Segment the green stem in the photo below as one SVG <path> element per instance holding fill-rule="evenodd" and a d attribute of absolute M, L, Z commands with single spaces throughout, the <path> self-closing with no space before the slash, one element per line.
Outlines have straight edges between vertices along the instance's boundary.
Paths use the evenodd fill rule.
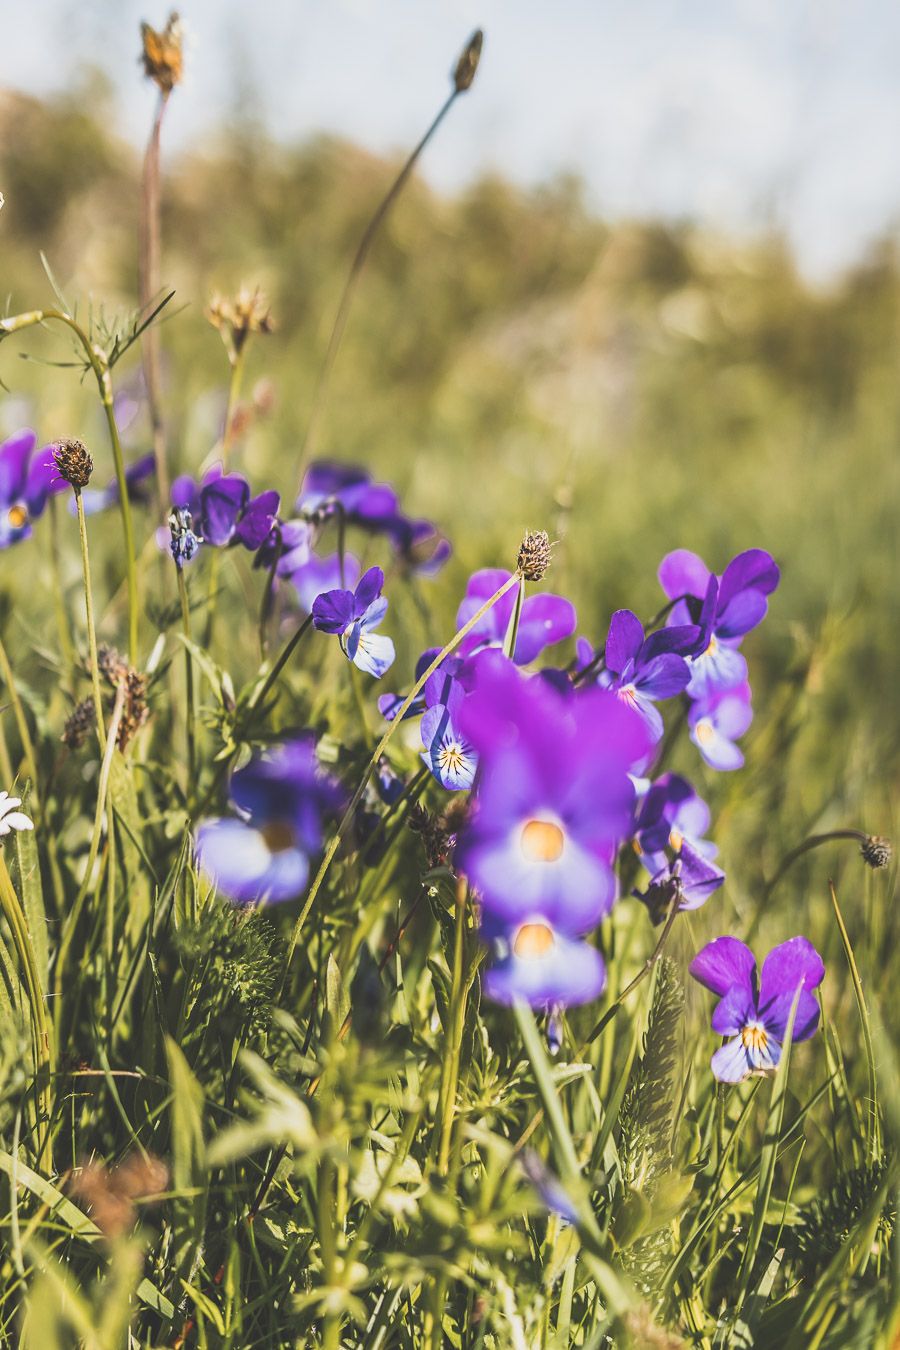
<path fill-rule="evenodd" d="M 415 683 L 376 747 L 339 825 L 329 844 L 303 906 L 294 926 L 284 964 L 281 985 L 282 991 L 303 926 L 341 842 L 353 819 L 356 808 L 363 795 L 371 775 L 403 720 L 406 713 L 431 676 L 484 616 L 520 580 L 520 574 L 515 571 L 457 632 Z"/>
<path fill-rule="evenodd" d="M 450 1038 L 449 1052 L 444 1059 L 444 1071 L 439 1102 L 439 1140 L 438 1169 L 441 1175 L 447 1174 L 458 1084 L 460 1052 L 465 1018 L 466 1001 L 463 974 L 465 939 L 467 884 L 465 878 L 460 876 L 457 881 L 455 913 L 453 970 L 448 1018 Z"/>
<path fill-rule="evenodd" d="M 192 796 L 195 779 L 196 758 L 195 739 L 195 717 L 192 656 L 189 647 L 185 651 L 186 728 L 188 787 L 188 796 Z M 176 570 L 184 636 L 190 641 L 191 632 L 190 612 L 187 585 L 183 568 L 178 566 Z"/>
<path fill-rule="evenodd" d="M 312 615 L 308 615 L 303 621 L 284 647 L 263 682 L 252 695 L 247 707 L 248 712 L 260 706 L 274 685 L 307 631 L 312 627 Z"/>
<path fill-rule="evenodd" d="M 71 634 L 68 611 L 66 604 L 60 552 L 58 502 L 56 496 L 50 496 L 48 503 L 50 522 L 50 551 L 55 605 L 61 652 L 66 669 L 70 692 L 75 693 L 75 649 Z"/>
<path fill-rule="evenodd" d="M 53 1042 L 51 1025 L 47 1013 L 45 998 L 25 914 L 12 883 L 4 856 L 0 850 L 0 905 L 9 925 L 17 955 L 21 966 L 30 1010 L 38 1108 L 38 1167 L 51 1172 L 50 1138 L 52 1103 Z"/>
<path fill-rule="evenodd" d="M 74 488 L 77 513 L 81 553 L 90 667 L 93 699 L 97 724 L 97 732 L 102 754 L 105 747 L 105 731 L 104 716 L 99 676 L 98 658 L 89 557 L 87 530 L 81 488 Z"/>

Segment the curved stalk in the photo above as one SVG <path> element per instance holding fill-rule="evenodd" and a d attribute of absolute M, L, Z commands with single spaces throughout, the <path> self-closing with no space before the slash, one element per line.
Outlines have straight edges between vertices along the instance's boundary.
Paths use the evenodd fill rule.
<path fill-rule="evenodd" d="M 102 754 L 106 743 L 104 717 L 99 677 L 98 659 L 89 558 L 86 522 L 81 490 L 75 487 L 74 492 L 76 504 L 81 551 L 90 666 L 93 698 L 97 723 L 97 732 Z"/>

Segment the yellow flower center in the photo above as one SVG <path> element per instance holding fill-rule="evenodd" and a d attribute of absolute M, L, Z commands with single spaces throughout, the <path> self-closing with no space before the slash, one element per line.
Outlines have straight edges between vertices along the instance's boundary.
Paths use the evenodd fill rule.
<path fill-rule="evenodd" d="M 702 655 L 705 656 L 710 656 L 714 655 L 718 648 L 718 642 L 714 634 L 710 639 L 709 643 Z"/>
<path fill-rule="evenodd" d="M 672 827 L 669 836 L 669 846 L 676 852 L 680 851 L 684 841 L 684 837 L 681 831 L 676 827 Z"/>
<path fill-rule="evenodd" d="M 767 1049 L 768 1036 L 764 1027 L 757 1023 L 750 1023 L 741 1030 L 741 1040 L 744 1048 L 762 1052 Z"/>
<path fill-rule="evenodd" d="M 552 930 L 546 925 L 538 922 L 523 924 L 516 934 L 513 944 L 513 950 L 516 957 L 533 958 L 544 956 L 553 948 L 555 940 Z"/>
<path fill-rule="evenodd" d="M 699 741 L 704 744 L 708 744 L 715 737 L 714 729 L 709 719 L 704 718 L 698 721 L 695 727 L 695 732 Z"/>
<path fill-rule="evenodd" d="M 21 529 L 28 523 L 28 512 L 25 506 L 21 504 L 14 504 L 8 511 L 8 522 L 11 528 L 16 529 Z"/>
<path fill-rule="evenodd" d="M 281 853 L 296 846 L 296 836 L 292 827 L 288 823 L 275 821 L 265 825 L 261 831 L 262 836 L 271 853 Z"/>
<path fill-rule="evenodd" d="M 563 851 L 565 839 L 562 829 L 554 822 L 534 819 L 527 822 L 522 830 L 521 845 L 526 858 L 532 862 L 554 862 L 559 859 Z"/>
<path fill-rule="evenodd" d="M 464 757 L 458 744 L 454 743 L 441 748 L 438 757 L 438 762 L 442 771 L 447 772 L 457 773 L 463 768 Z"/>
<path fill-rule="evenodd" d="M 634 685 L 630 684 L 621 687 L 617 692 L 620 699 L 633 707 L 637 701 L 637 694 Z"/>

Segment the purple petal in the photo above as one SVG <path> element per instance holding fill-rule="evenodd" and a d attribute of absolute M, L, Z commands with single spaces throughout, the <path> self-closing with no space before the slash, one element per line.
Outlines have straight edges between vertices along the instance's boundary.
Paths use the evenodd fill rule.
<path fill-rule="evenodd" d="M 24 500 L 31 518 L 36 518 L 42 513 L 48 497 L 65 492 L 70 486 L 60 475 L 54 458 L 55 446 L 49 445 L 38 450 L 31 461 L 26 482 Z"/>
<path fill-rule="evenodd" d="M 199 487 L 195 479 L 188 475 L 182 475 L 175 479 L 171 487 L 171 504 L 178 509 L 188 510 L 194 515 L 199 514 Z"/>
<path fill-rule="evenodd" d="M 658 700 L 673 697 L 684 691 L 691 679 L 691 672 L 684 658 L 669 652 L 653 658 L 645 664 L 642 662 L 633 681 L 635 688 L 647 698 Z"/>
<path fill-rule="evenodd" d="M 806 938 L 797 936 L 777 946 L 770 951 L 763 964 L 760 982 L 760 1006 L 764 1005 L 782 994 L 787 994 L 791 999 L 798 988 L 816 989 L 824 977 L 824 964 L 820 955 Z"/>
<path fill-rule="evenodd" d="M 596 949 L 585 942 L 569 940 L 554 932 L 550 937 L 550 946 L 539 955 L 516 955 L 516 947 L 527 947 L 528 930 L 522 941 L 517 934 L 512 936 L 512 951 L 509 955 L 492 965 L 484 977 L 484 992 L 493 1001 L 508 1005 L 520 998 L 536 1008 L 548 1008 L 552 1005 L 574 1006 L 597 999 L 605 986 L 606 974 L 602 958 Z"/>
<path fill-rule="evenodd" d="M 641 652 L 641 660 L 648 660 L 667 652 L 673 652 L 682 656 L 693 655 L 697 648 L 702 631 L 698 624 L 676 624 L 653 632 L 647 637 Z"/>
<path fill-rule="evenodd" d="M 696 554 L 684 549 L 678 549 L 665 556 L 658 569 L 658 576 L 661 586 L 669 599 L 676 599 L 686 594 L 702 599 L 706 593 L 711 574 L 702 559 Z"/>
<path fill-rule="evenodd" d="M 741 1037 L 737 1036 L 715 1052 L 711 1059 L 711 1069 L 717 1081 L 733 1084 L 739 1083 L 751 1073 L 752 1069 L 746 1050 L 743 1045 Z"/>
<path fill-rule="evenodd" d="M 756 1009 L 751 991 L 743 985 L 733 985 L 724 995 L 714 1010 L 711 1020 L 711 1029 L 721 1036 L 738 1036 L 746 1024 L 754 1017 Z"/>
<path fill-rule="evenodd" d="M 384 573 L 380 567 L 372 567 L 365 572 L 356 587 L 354 595 L 356 617 L 361 617 L 368 608 L 381 593 L 384 583 Z"/>
<path fill-rule="evenodd" d="M 321 631 L 334 634 L 342 634 L 353 621 L 355 614 L 355 606 L 354 593 L 348 590 L 336 589 L 319 594 L 314 601 L 312 608 L 314 626 Z"/>
<path fill-rule="evenodd" d="M 31 429 L 22 429 L 6 440 L 0 446 L 0 508 L 7 509 L 15 503 L 23 499 L 25 494 L 28 464 L 36 443 L 36 435 Z"/>
<path fill-rule="evenodd" d="M 229 543 L 234 534 L 238 520 L 249 499 L 250 491 L 248 483 L 238 475 L 223 475 L 208 483 L 202 490 L 200 496 L 200 516 L 202 533 L 205 541 L 215 546 L 223 546 Z"/>
<path fill-rule="evenodd" d="M 740 637 L 758 625 L 766 615 L 768 604 L 766 596 L 761 592 L 751 588 L 736 594 L 723 609 L 720 595 L 718 616 L 715 622 L 715 630 L 718 637 L 726 639 Z"/>
<path fill-rule="evenodd" d="M 235 530 L 235 538 L 249 550 L 254 551 L 260 547 L 269 535 L 276 518 L 280 503 L 280 496 L 278 492 L 270 490 L 260 494 L 249 502 Z"/>
<path fill-rule="evenodd" d="M 341 590 L 340 563 L 339 555 L 335 553 L 323 559 L 311 554 L 308 561 L 291 573 L 290 579 L 296 591 L 302 608 L 308 613 L 312 612 L 313 606 L 317 597 L 328 590 Z M 344 560 L 344 578 L 349 586 L 355 586 L 360 573 L 360 564 L 354 556 L 346 554 Z"/>
<path fill-rule="evenodd" d="M 799 991 L 795 989 L 790 992 L 786 991 L 765 1002 L 760 998 L 760 1017 L 770 1035 L 782 1042 L 786 1039 L 787 1026 L 795 996 L 797 1001 L 792 1040 L 797 1042 L 809 1039 L 817 1029 L 820 1009 L 816 996 L 806 988 Z"/>
<path fill-rule="evenodd" d="M 605 661 L 607 670 L 614 674 L 622 674 L 628 661 L 636 658 L 644 642 L 644 631 L 639 619 L 632 611 L 625 609 L 614 612 L 611 618 L 605 647 Z"/>
<path fill-rule="evenodd" d="M 575 609 L 567 599 L 547 593 L 532 596 L 525 600 L 521 613 L 514 658 L 517 665 L 528 665 L 548 646 L 565 639 L 574 633 L 577 622 Z"/>
<path fill-rule="evenodd" d="M 707 944 L 694 958 L 689 967 L 690 974 L 702 984 L 720 997 L 725 995 L 734 985 L 752 993 L 752 978 L 756 963 L 752 952 L 744 943 L 730 936 L 722 936 Z"/>
<path fill-rule="evenodd" d="M 764 595 L 768 595 L 777 588 L 780 578 L 780 570 L 768 552 L 758 549 L 750 549 L 736 556 L 728 565 L 723 573 L 720 586 L 719 602 L 720 610 L 728 605 L 737 594 L 746 589 L 753 589 Z"/>

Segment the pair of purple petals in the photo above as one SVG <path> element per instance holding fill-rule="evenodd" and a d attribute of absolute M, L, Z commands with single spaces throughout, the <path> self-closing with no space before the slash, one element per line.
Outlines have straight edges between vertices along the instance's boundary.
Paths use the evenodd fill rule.
<path fill-rule="evenodd" d="M 606 981 L 601 954 L 580 939 L 611 909 L 617 895 L 613 863 L 619 842 L 630 833 L 634 796 L 628 768 L 649 750 L 649 736 L 641 718 L 607 691 L 594 688 L 562 694 L 547 681 L 526 677 L 500 653 L 490 652 L 476 662 L 474 686 L 458 707 L 459 728 L 479 757 L 479 783 L 475 808 L 459 838 L 454 859 L 480 895 L 484 936 L 495 945 L 498 958 L 484 979 L 487 995 L 507 1004 L 519 996 L 537 1007 L 581 1003 L 599 995 Z"/>
<path fill-rule="evenodd" d="M 574 633 L 577 621 L 573 604 L 562 597 L 548 593 L 540 593 L 526 597 L 521 610 L 513 659 L 516 665 L 529 665 L 549 646 L 566 639 Z M 512 618 L 516 602 L 515 590 L 510 590 L 484 615 L 462 641 L 457 649 L 458 655 L 465 657 L 487 648 L 502 647 Z M 457 613 L 457 629 L 464 627 L 484 604 L 512 575 L 504 569 L 482 569 L 472 575 Z"/>
<path fill-rule="evenodd" d="M 394 661 L 395 653 L 392 639 L 376 632 L 387 611 L 389 601 L 381 594 L 385 576 L 380 568 L 372 567 L 364 574 L 354 589 L 338 588 L 318 594 L 312 603 L 313 625 L 320 631 L 338 636 L 344 653 L 351 662 L 365 672 L 379 679 Z"/>
<path fill-rule="evenodd" d="M 691 673 L 684 654 L 695 650 L 701 631 L 698 625 L 690 624 L 667 627 L 645 636 L 642 624 L 631 610 L 618 610 L 612 616 L 605 645 L 604 668 L 598 678 L 599 685 L 610 689 L 637 711 L 646 723 L 654 744 L 662 738 L 664 726 L 662 717 L 655 706 L 656 702 L 676 696 L 685 691 L 691 679 Z"/>
<path fill-rule="evenodd" d="M 711 1062 L 714 1075 L 720 1082 L 737 1083 L 752 1075 L 774 1072 L 780 1060 L 791 1011 L 796 998 L 796 1009 L 792 1034 L 793 1043 L 809 1039 L 817 1029 L 820 1007 L 813 992 L 824 979 L 824 962 L 809 940 L 797 936 L 770 950 L 758 975 L 755 957 L 745 944 L 727 935 L 711 942 L 700 951 L 689 966 L 691 975 L 720 998 L 711 1020 L 712 1030 L 730 1039 L 713 1054 Z"/>
<path fill-rule="evenodd" d="M 198 481 L 187 475 L 177 478 L 172 485 L 172 505 L 179 512 L 188 513 L 194 534 L 200 542 L 217 547 L 239 544 L 254 552 L 259 549 L 271 532 L 277 516 L 280 498 L 276 491 L 270 490 L 253 497 L 247 479 L 237 474 L 225 474 L 218 464 L 212 468 Z"/>
<path fill-rule="evenodd" d="M 714 863 L 718 847 L 704 836 L 710 822 L 709 808 L 687 780 L 669 772 L 652 783 L 640 802 L 635 824 L 635 841 L 640 852 L 642 864 L 650 874 L 651 880 L 645 891 L 634 894 L 646 904 L 654 922 L 660 922 L 666 915 L 674 899 L 680 910 L 696 909 L 703 905 L 712 893 L 723 885 L 726 873 Z"/>
<path fill-rule="evenodd" d="M 307 735 L 281 744 L 255 756 L 246 767 L 232 775 L 229 795 L 238 815 L 205 821 L 198 827 L 195 845 L 198 862 L 225 896 L 236 903 L 276 903 L 297 898 L 307 886 L 310 858 L 322 848 L 323 818 L 340 810 L 345 796 L 339 784 L 320 769 L 316 755 L 314 737 Z"/>
<path fill-rule="evenodd" d="M 697 647 L 690 660 L 691 678 L 686 691 L 692 699 L 705 699 L 746 682 L 746 662 L 738 650 L 742 638 L 760 623 L 766 614 L 769 596 L 779 585 L 780 570 L 768 552 L 758 549 L 747 550 L 733 558 L 720 577 L 712 574 L 698 554 L 680 548 L 664 557 L 658 571 L 661 586 L 670 600 L 677 601 L 669 617 L 670 627 L 694 622 L 701 629 Z"/>

